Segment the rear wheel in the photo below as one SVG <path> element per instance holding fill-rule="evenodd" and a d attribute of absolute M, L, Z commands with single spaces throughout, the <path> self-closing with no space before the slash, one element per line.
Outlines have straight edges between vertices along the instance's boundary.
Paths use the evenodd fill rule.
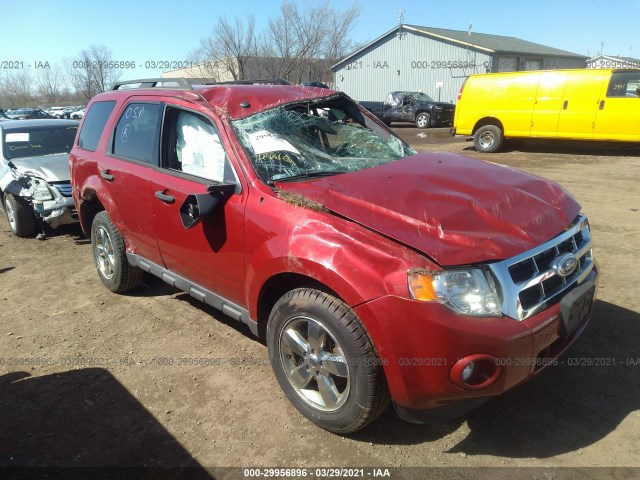
<path fill-rule="evenodd" d="M 95 215 L 92 225 L 91 238 L 92 247 L 97 270 L 102 283 L 113 292 L 123 292 L 137 287 L 142 280 L 144 272 L 140 269 L 129 264 L 126 255 L 124 240 L 104 210 Z"/>
<path fill-rule="evenodd" d="M 10 193 L 5 194 L 3 203 L 5 212 L 11 229 L 13 234 L 19 237 L 28 237 L 33 235 L 37 228 L 36 218 L 30 205 L 21 199 L 15 197 Z"/>
<path fill-rule="evenodd" d="M 502 147 L 504 140 L 504 136 L 502 130 L 498 127 L 494 125 L 484 125 L 478 129 L 474 135 L 474 146 L 477 151 L 484 153 L 490 153 L 498 151 Z"/>
<path fill-rule="evenodd" d="M 422 129 L 426 128 L 430 126 L 430 114 L 426 113 L 420 113 L 416 118 L 415 122 L 417 127 Z"/>
<path fill-rule="evenodd" d="M 267 328 L 267 341 L 270 359 L 276 377 L 281 387 L 294 406 L 306 417 L 321 428 L 338 433 L 354 432 L 366 426 L 380 415 L 389 404 L 389 395 L 381 363 L 365 330 L 354 312 L 345 304 L 335 297 L 314 289 L 296 289 L 284 295 L 276 304 L 272 310 Z"/>

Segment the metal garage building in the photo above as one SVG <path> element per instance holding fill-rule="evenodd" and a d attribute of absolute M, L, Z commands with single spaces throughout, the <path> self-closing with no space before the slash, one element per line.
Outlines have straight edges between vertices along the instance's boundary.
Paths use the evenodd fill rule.
<path fill-rule="evenodd" d="M 399 25 L 352 54 L 333 66 L 335 89 L 343 91 L 358 101 L 382 101 L 388 92 L 397 90 L 422 91 L 437 100 L 455 102 L 459 90 L 465 78 L 470 74 L 524 70 L 570 68 L 584 68 L 588 57 L 511 37 L 409 25 Z"/>

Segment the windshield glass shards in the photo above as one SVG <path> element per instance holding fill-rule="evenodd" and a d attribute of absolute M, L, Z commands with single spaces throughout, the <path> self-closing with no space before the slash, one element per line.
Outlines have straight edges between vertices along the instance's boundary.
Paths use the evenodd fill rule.
<path fill-rule="evenodd" d="M 297 180 L 357 171 L 397 160 L 417 152 L 398 138 L 390 134 L 370 119 L 363 115 L 353 103 L 342 97 L 320 103 L 304 103 L 275 108 L 232 123 L 235 132 L 248 155 L 259 177 L 267 184 L 276 181 Z"/>

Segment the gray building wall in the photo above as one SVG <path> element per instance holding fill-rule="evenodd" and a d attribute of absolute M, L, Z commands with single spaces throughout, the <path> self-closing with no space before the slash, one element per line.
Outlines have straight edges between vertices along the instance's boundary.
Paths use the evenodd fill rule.
<path fill-rule="evenodd" d="M 357 101 L 383 101 L 389 91 L 422 91 L 437 100 L 455 103 L 459 90 L 467 76 L 477 73 L 534 69 L 584 68 L 584 63 L 581 59 L 512 53 L 496 53 L 478 48 L 470 47 L 412 32 L 406 31 L 399 35 L 395 33 L 383 37 L 368 46 L 350 58 L 347 63 L 338 64 L 334 72 L 334 88 L 346 93 Z M 469 38 L 469 42 L 473 42 L 473 33 Z"/>

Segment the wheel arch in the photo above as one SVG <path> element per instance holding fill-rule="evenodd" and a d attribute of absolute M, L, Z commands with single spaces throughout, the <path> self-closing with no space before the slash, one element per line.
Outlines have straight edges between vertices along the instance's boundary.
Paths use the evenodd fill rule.
<path fill-rule="evenodd" d="M 289 291 L 299 288 L 312 288 L 331 295 L 346 303 L 344 299 L 335 291 L 317 279 L 300 273 L 290 272 L 282 272 L 269 277 L 261 288 L 257 300 L 257 312 L 258 332 L 260 339 L 265 339 L 268 320 L 273 307 L 279 299 Z"/>
<path fill-rule="evenodd" d="M 105 210 L 105 208 L 100 200 L 93 190 L 91 195 L 87 195 L 86 199 L 82 200 L 78 209 L 78 215 L 83 233 L 89 238 L 91 234 L 91 228 L 94 217 L 101 211 Z"/>
<path fill-rule="evenodd" d="M 489 125 L 493 125 L 497 127 L 501 130 L 504 136 L 504 127 L 502 122 L 498 118 L 494 117 L 484 117 L 476 122 L 472 131 L 472 135 L 475 135 L 478 129 L 484 126 Z"/>

